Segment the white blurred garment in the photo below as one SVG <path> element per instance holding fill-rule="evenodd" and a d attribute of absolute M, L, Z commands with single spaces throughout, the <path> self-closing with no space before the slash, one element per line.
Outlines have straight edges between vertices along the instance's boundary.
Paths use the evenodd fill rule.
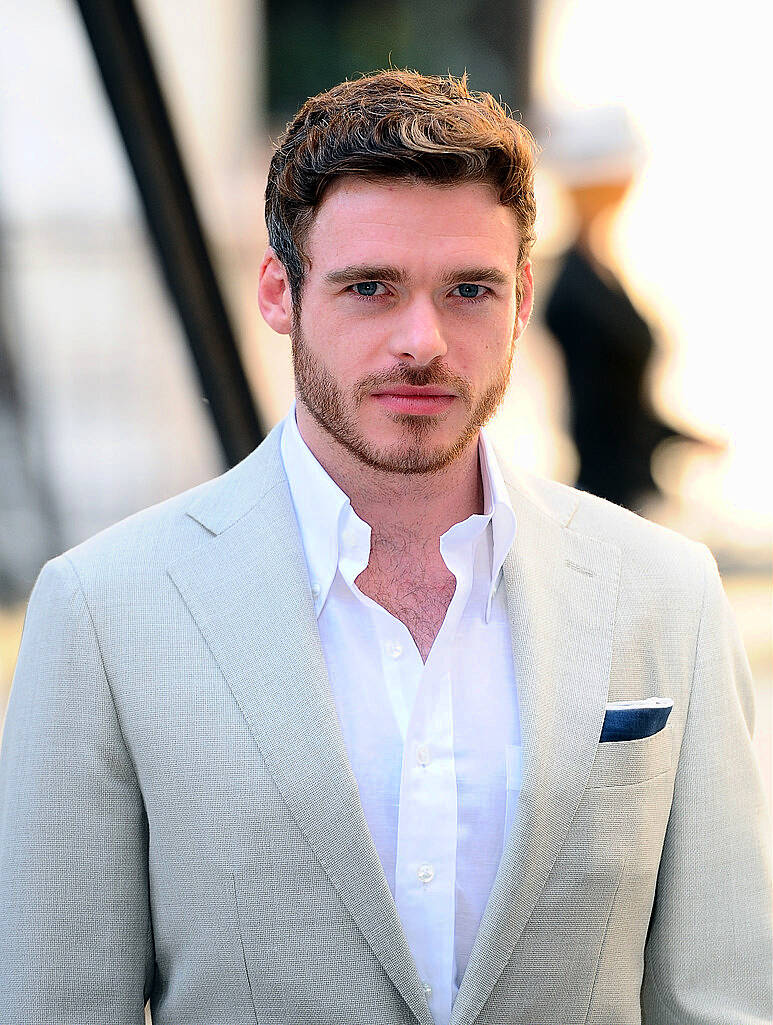
<path fill-rule="evenodd" d="M 335 484 L 302 440 L 292 408 L 282 428 L 281 453 L 301 534 L 330 683 L 350 761 L 358 785 L 362 807 L 437 1025 L 446 1025 L 473 946 L 515 810 L 521 778 L 520 733 L 516 685 L 504 587 L 500 586 L 502 564 L 515 536 L 515 516 L 490 443 L 482 430 L 479 445 L 485 512 L 454 525 L 440 539 L 441 556 L 457 581 L 453 598 L 425 665 L 406 626 L 357 588 L 355 580 L 369 563 L 370 527 L 357 516 L 344 492 Z"/>

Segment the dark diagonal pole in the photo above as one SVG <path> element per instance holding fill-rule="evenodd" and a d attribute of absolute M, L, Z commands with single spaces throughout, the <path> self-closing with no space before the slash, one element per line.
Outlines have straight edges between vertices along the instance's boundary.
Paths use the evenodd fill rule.
<path fill-rule="evenodd" d="M 231 322 L 227 313 L 172 126 L 134 0 L 76 0 L 134 173 L 148 227 L 164 276 L 183 325 L 203 389 L 228 463 L 233 466 L 262 440 L 263 431 L 245 375 Z"/>

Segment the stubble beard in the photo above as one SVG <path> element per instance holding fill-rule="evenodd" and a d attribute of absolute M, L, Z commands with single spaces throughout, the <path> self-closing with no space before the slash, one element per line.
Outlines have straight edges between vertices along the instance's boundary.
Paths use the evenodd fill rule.
<path fill-rule="evenodd" d="M 435 473 L 444 470 L 459 458 L 477 438 L 480 428 L 490 420 L 503 400 L 509 383 L 515 344 L 510 345 L 508 356 L 478 399 L 473 403 L 470 385 L 465 379 L 452 374 L 438 361 L 419 368 L 403 364 L 390 372 L 361 379 L 354 387 L 351 395 L 345 394 L 327 368 L 318 362 L 308 348 L 300 326 L 300 317 L 295 317 L 291 339 L 296 395 L 319 426 L 363 464 L 382 472 L 414 475 Z M 444 414 L 432 415 L 392 414 L 393 422 L 403 427 L 404 439 L 392 446 L 375 447 L 357 427 L 356 411 L 369 394 L 388 385 L 448 387 L 470 411 L 463 427 L 454 441 L 446 445 L 432 445 L 432 433 L 442 424 Z"/>

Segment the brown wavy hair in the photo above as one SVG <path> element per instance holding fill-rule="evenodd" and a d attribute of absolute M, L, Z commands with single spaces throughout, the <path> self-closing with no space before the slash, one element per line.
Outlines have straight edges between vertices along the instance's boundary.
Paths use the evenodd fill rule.
<path fill-rule="evenodd" d="M 498 191 L 500 202 L 514 210 L 520 237 L 518 268 L 525 264 L 534 241 L 535 204 L 533 183 L 536 146 L 530 132 L 488 92 L 470 92 L 465 74 L 461 78 L 426 76 L 408 70 L 390 69 L 342 83 L 307 100 L 287 126 L 270 163 L 265 206 L 269 242 L 287 271 L 294 306 L 300 298 L 308 259 L 303 247 L 317 210 L 330 183 L 347 174 L 368 180 L 401 179 L 449 185 L 477 182 L 491 183 Z"/>

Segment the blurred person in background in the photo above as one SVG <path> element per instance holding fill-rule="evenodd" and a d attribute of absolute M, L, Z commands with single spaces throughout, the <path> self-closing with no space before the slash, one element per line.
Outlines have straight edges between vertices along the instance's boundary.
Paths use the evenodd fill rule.
<path fill-rule="evenodd" d="M 564 254 L 545 307 L 545 321 L 564 355 L 569 389 L 571 430 L 580 463 L 576 487 L 641 513 L 660 492 L 650 470 L 653 452 L 665 439 L 682 439 L 709 444 L 679 431 L 655 411 L 649 393 L 649 372 L 656 347 L 650 326 L 636 308 L 614 270 L 609 236 L 616 216 L 636 178 L 642 162 L 642 149 L 624 108 L 612 106 L 579 111 L 552 119 L 545 156 L 566 188 L 576 223 L 575 239 Z"/>
<path fill-rule="evenodd" d="M 338 86 L 305 102 L 274 153 L 265 198 L 270 245 L 261 267 L 258 304 L 269 325 L 292 340 L 297 404 L 257 450 L 226 475 L 124 521 L 46 565 L 31 598 L 5 730 L 0 787 L 0 977 L 4 1023 L 140 1022 L 148 998 L 156 1025 L 262 1022 L 454 1025 L 587 1021 L 657 1025 L 760 1024 L 770 1016 L 770 880 L 763 798 L 750 740 L 754 712 L 748 666 L 709 550 L 588 494 L 514 471 L 501 463 L 484 430 L 507 389 L 514 352 L 532 310 L 533 140 L 490 95 L 470 93 L 465 81 L 391 70 Z"/>

